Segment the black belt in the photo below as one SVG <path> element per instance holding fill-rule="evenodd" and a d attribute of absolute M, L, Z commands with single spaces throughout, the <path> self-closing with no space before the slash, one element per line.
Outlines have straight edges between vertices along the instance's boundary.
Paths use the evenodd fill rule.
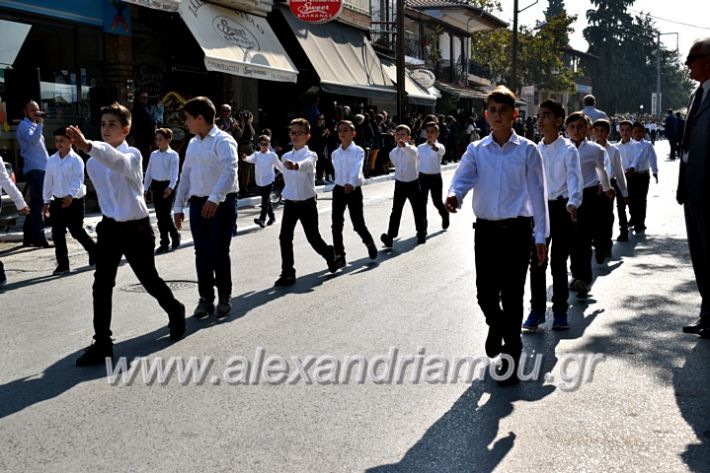
<path fill-rule="evenodd" d="M 477 219 L 474 224 L 474 228 L 483 228 L 506 229 L 526 227 L 527 228 L 531 228 L 532 222 L 532 217 L 524 217 L 520 217 L 498 220 Z"/>
<path fill-rule="evenodd" d="M 122 221 L 118 221 L 110 217 L 104 216 L 101 223 L 106 223 L 112 225 L 119 226 L 132 227 L 141 226 L 146 224 L 150 225 L 150 218 L 148 217 L 136 220 Z"/>
<path fill-rule="evenodd" d="M 316 200 L 316 197 L 312 197 L 304 200 L 293 200 L 285 199 L 285 202 L 290 203 L 298 204 L 303 203 L 311 202 Z"/>

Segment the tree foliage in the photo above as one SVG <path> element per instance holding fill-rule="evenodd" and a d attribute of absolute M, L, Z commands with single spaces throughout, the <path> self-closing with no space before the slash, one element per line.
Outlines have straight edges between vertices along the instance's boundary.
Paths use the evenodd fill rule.
<path fill-rule="evenodd" d="M 642 104 L 647 111 L 651 111 L 651 93 L 656 91 L 656 78 L 657 30 L 651 18 L 647 15 L 632 16 L 627 10 L 635 0 L 590 0 L 597 9 L 587 11 L 588 26 L 584 31 L 585 38 L 589 44 L 589 53 L 600 58 L 584 60 L 584 68 L 592 79 L 594 94 L 600 107 L 611 113 L 635 112 Z M 678 52 L 669 51 L 662 47 L 662 72 L 663 108 L 680 108 L 686 104 L 690 83 L 687 73 L 680 63 Z"/>
<path fill-rule="evenodd" d="M 564 0 L 548 0 L 548 7 L 545 11 L 545 17 L 548 21 L 552 18 L 562 15 L 566 15 L 566 8 L 565 10 Z"/>

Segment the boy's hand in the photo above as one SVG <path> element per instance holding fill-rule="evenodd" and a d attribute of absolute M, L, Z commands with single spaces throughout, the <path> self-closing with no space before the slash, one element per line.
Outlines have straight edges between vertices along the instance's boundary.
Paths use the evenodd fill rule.
<path fill-rule="evenodd" d="M 347 194 L 353 191 L 354 187 L 350 184 L 345 184 L 344 187 L 344 192 Z"/>
<path fill-rule="evenodd" d="M 91 149 L 91 145 L 86 139 L 81 131 L 78 126 L 72 126 L 67 127 L 67 133 L 70 139 L 72 139 L 77 148 L 86 153 L 88 153 Z"/>
<path fill-rule="evenodd" d="M 547 259 L 547 248 L 546 244 L 536 244 L 536 250 L 538 262 L 537 265 L 542 267 L 545 263 Z"/>
<path fill-rule="evenodd" d="M 174 220 L 176 228 L 179 230 L 181 229 L 183 221 L 184 221 L 184 213 L 174 213 Z"/>
<path fill-rule="evenodd" d="M 397 145 L 399 147 L 404 147 L 406 146 L 406 142 L 403 140 L 398 140 Z"/>
<path fill-rule="evenodd" d="M 614 198 L 616 194 L 614 189 L 612 188 L 610 188 L 607 192 L 606 190 L 606 195 L 609 199 L 613 199 Z"/>
<path fill-rule="evenodd" d="M 624 200 L 624 204 L 628 206 L 630 202 L 630 198 L 627 196 L 628 197 L 624 197 L 623 202 Z"/>
<path fill-rule="evenodd" d="M 172 191 L 172 189 L 170 189 L 169 187 L 165 189 L 163 193 L 163 198 L 166 199 L 171 195 Z"/>
<path fill-rule="evenodd" d="M 215 203 L 208 200 L 204 203 L 204 204 L 201 211 L 201 215 L 202 217 L 207 219 L 211 218 L 215 215 L 217 210 L 218 204 Z"/>
<path fill-rule="evenodd" d="M 569 205 L 568 207 L 567 205 L 567 210 L 570 215 L 571 220 L 572 222 L 576 222 L 577 220 L 577 207 L 573 205 Z"/>
<path fill-rule="evenodd" d="M 26 206 L 23 208 L 18 210 L 20 214 L 27 215 L 30 213 L 30 210 L 28 206 Z"/>
<path fill-rule="evenodd" d="M 65 196 L 62 200 L 61 208 L 66 208 L 70 206 L 73 200 L 73 197 L 71 196 Z"/>
<path fill-rule="evenodd" d="M 284 163 L 284 167 L 285 165 L 286 169 L 293 170 L 298 170 L 299 168 L 299 164 L 289 160 L 287 160 Z"/>
<path fill-rule="evenodd" d="M 458 204 L 458 200 L 456 196 L 452 195 L 447 198 L 445 203 L 445 207 L 448 212 L 453 213 L 457 213 Z"/>
<path fill-rule="evenodd" d="M 49 218 L 50 216 L 50 210 L 49 212 L 50 205 L 48 204 L 44 204 L 43 209 L 43 214 L 45 218 Z M 21 211 L 20 211 L 21 213 L 23 212 Z"/>

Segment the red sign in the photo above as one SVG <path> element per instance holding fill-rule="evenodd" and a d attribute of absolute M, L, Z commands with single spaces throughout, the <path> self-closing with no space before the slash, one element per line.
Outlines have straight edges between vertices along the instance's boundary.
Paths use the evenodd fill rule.
<path fill-rule="evenodd" d="M 338 17 L 343 7 L 343 0 L 289 0 L 290 11 L 301 21 L 312 23 L 323 23 L 328 22 Z"/>

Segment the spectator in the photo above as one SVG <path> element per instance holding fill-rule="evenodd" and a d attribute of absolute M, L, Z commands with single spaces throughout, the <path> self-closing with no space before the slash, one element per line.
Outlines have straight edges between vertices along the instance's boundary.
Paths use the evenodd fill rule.
<path fill-rule="evenodd" d="M 145 173 L 154 139 L 156 127 L 156 123 L 149 107 L 149 96 L 146 91 L 142 91 L 137 94 L 138 99 L 135 101 L 132 112 L 132 125 L 130 137 L 134 140 L 135 146 L 140 152 L 143 160 L 142 166 Z"/>

